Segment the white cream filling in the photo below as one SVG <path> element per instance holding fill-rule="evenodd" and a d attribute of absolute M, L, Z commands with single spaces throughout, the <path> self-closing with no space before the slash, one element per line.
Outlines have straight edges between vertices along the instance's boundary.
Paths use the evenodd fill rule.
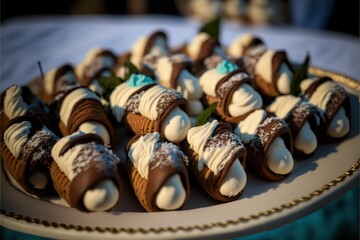
<path fill-rule="evenodd" d="M 234 131 L 235 134 L 239 136 L 242 142 L 246 144 L 248 143 L 254 138 L 256 130 L 261 123 L 263 122 L 267 115 L 265 111 L 263 109 L 259 109 L 257 110 L 256 110 L 252 113 L 245 119 L 239 123 L 236 127 Z"/>
<path fill-rule="evenodd" d="M 97 211 L 105 211 L 115 206 L 115 205 L 118 201 L 120 193 L 119 193 L 118 189 L 115 185 L 111 180 L 107 179 L 100 182 L 96 184 L 93 187 L 86 191 L 83 197 L 83 203 L 87 210 L 96 212 Z"/>
<path fill-rule="evenodd" d="M 237 117 L 249 112 L 250 111 L 254 109 L 258 109 L 262 107 L 263 102 L 261 97 L 259 93 L 254 90 L 251 86 L 245 83 L 242 83 L 234 92 L 231 98 L 231 100 L 228 106 L 228 110 L 230 115 L 233 117 Z"/>
<path fill-rule="evenodd" d="M 246 184 L 247 180 L 247 177 L 245 172 L 239 160 L 238 159 L 234 161 L 234 162 L 230 168 L 220 187 L 220 193 L 224 196 L 230 196 L 228 197 L 234 196 L 241 192 L 244 188 Z"/>
<path fill-rule="evenodd" d="M 186 197 L 186 192 L 181 180 L 179 174 L 175 174 L 166 181 L 159 191 L 156 197 L 156 205 L 159 209 L 168 210 L 174 210 L 179 208 L 184 204 Z"/>
<path fill-rule="evenodd" d="M 128 87 L 126 83 L 121 83 L 123 84 L 118 85 L 113 91 L 110 96 L 110 102 L 111 110 L 113 115 L 117 121 L 117 122 L 121 122 L 122 119 L 125 113 L 125 107 L 124 107 L 127 101 L 135 92 L 141 88 L 142 87 Z"/>
<path fill-rule="evenodd" d="M 24 102 L 21 93 L 22 95 L 22 89 L 20 86 L 14 85 L 10 87 L 6 90 L 6 91 L 4 99 L 4 112 L 6 116 L 10 119 L 14 118 L 18 116 L 22 116 L 26 113 L 28 108 L 28 103 Z"/>
<path fill-rule="evenodd" d="M 317 140 L 316 136 L 310 127 L 310 125 L 307 120 L 300 130 L 297 136 L 294 141 L 294 146 L 296 149 L 301 151 L 305 153 L 305 154 L 309 154 L 313 152 L 314 152 L 317 147 Z"/>
<path fill-rule="evenodd" d="M 275 54 L 275 53 L 273 50 L 267 49 L 264 54 L 260 57 L 256 65 L 255 66 L 255 73 L 259 75 L 266 81 L 269 83 L 271 83 L 272 75 L 272 60 Z"/>
<path fill-rule="evenodd" d="M 189 72 L 189 71 L 185 69 L 180 72 L 177 84 L 177 90 L 180 91 L 187 100 L 199 100 L 202 96 L 203 93 L 199 83 L 199 79 Z"/>
<path fill-rule="evenodd" d="M 100 98 L 93 92 L 86 88 L 78 88 L 67 95 L 63 101 L 61 108 L 59 113 L 61 121 L 67 126 L 72 110 L 76 103 L 82 99 L 94 99 L 100 101 Z"/>
<path fill-rule="evenodd" d="M 281 137 L 277 137 L 270 146 L 266 155 L 265 156 L 269 169 L 275 173 L 284 175 L 290 173 L 292 170 L 294 165 L 294 161 L 292 155 L 286 147 L 284 142 L 282 138 Z"/>
<path fill-rule="evenodd" d="M 204 108 L 201 101 L 199 100 L 190 100 L 188 101 L 189 105 L 189 115 L 192 116 L 197 116 L 201 114 L 204 110 Z"/>
<path fill-rule="evenodd" d="M 350 123 L 348 118 L 343 107 L 341 107 L 337 113 L 335 115 L 331 121 L 327 129 L 327 134 L 332 137 L 337 138 L 343 137 L 344 136 L 349 132 L 350 128 Z"/>
<path fill-rule="evenodd" d="M 311 78 L 307 78 L 301 81 L 300 84 L 300 88 L 302 93 L 304 93 L 310 86 L 315 80 L 316 82 L 316 79 L 314 78 L 309 77 Z"/>
<path fill-rule="evenodd" d="M 300 97 L 296 97 L 292 95 L 286 95 L 282 96 L 279 96 L 275 98 L 275 99 L 267 108 L 268 111 L 273 113 L 278 117 L 283 119 L 286 118 L 289 113 L 301 100 L 301 98 Z"/>
<path fill-rule="evenodd" d="M 218 83 L 226 74 L 222 74 L 218 73 L 216 69 L 211 69 L 203 73 L 199 79 L 199 83 L 202 90 L 205 94 L 214 97 L 216 97 L 216 87 Z"/>
<path fill-rule="evenodd" d="M 4 134 L 4 141 L 7 147 L 13 155 L 17 158 L 19 158 L 22 148 L 27 141 L 28 140 L 28 136 L 30 132 L 30 128 L 32 127 L 31 123 L 27 121 L 24 121 L 20 123 L 15 123 L 8 127 Z"/>
<path fill-rule="evenodd" d="M 291 89 L 292 74 L 293 74 L 288 65 L 284 63 L 282 63 L 278 72 L 277 88 L 280 93 L 283 94 L 289 94 Z"/>
<path fill-rule="evenodd" d="M 93 121 L 88 121 L 90 122 L 85 122 L 80 125 L 78 129 L 85 133 L 93 133 L 99 136 L 103 139 L 105 145 L 110 145 L 111 143 L 110 135 L 107 129 L 103 124 Z"/>
<path fill-rule="evenodd" d="M 39 189 L 43 189 L 47 186 L 48 182 L 48 178 L 47 177 L 44 173 L 40 172 L 35 172 L 30 175 L 28 181 L 32 184 L 34 188 Z"/>
<path fill-rule="evenodd" d="M 146 179 L 148 179 L 148 174 L 150 161 L 155 151 L 156 144 L 158 141 L 160 137 L 159 133 L 155 132 L 157 133 L 149 133 L 145 135 L 140 137 L 135 143 L 133 143 L 129 149 L 128 154 L 129 159 L 131 160 L 134 166 L 142 177 Z"/>
<path fill-rule="evenodd" d="M 156 120 L 158 117 L 157 107 L 158 103 L 160 100 L 162 95 L 163 95 L 167 92 L 166 88 L 160 85 L 156 85 L 146 90 L 142 96 L 139 105 L 139 110 L 140 114 L 150 119 L 151 120 Z"/>
<path fill-rule="evenodd" d="M 227 50 L 228 54 L 234 57 L 239 58 L 243 56 L 244 54 L 243 50 L 248 47 L 251 42 L 251 41 L 256 37 L 249 33 L 246 33 L 236 38 L 229 46 Z"/>
<path fill-rule="evenodd" d="M 165 137 L 168 141 L 177 143 L 180 142 L 186 138 L 188 132 L 191 127 L 191 123 L 189 118 L 187 114 L 178 107 L 177 106 L 174 110 L 169 113 L 163 122 L 161 127 L 161 131 Z"/>

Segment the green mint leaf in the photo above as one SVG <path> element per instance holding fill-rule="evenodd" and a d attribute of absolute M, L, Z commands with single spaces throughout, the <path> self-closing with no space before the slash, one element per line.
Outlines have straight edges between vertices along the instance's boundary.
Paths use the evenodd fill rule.
<path fill-rule="evenodd" d="M 208 34 L 212 37 L 217 39 L 219 38 L 220 28 L 220 20 L 221 20 L 220 16 L 217 16 L 216 18 L 206 23 L 199 29 L 199 33 L 204 32 Z"/>
<path fill-rule="evenodd" d="M 128 71 L 126 72 L 125 76 L 125 80 L 128 80 L 130 78 L 131 74 L 139 74 L 140 72 L 136 66 L 131 62 L 129 60 L 127 61 L 123 64 L 125 68 L 127 68 Z"/>
<path fill-rule="evenodd" d="M 293 73 L 291 85 L 290 87 L 291 89 L 290 93 L 295 96 L 298 96 L 301 92 L 300 84 L 302 80 L 306 78 L 308 74 L 308 69 L 310 60 L 310 56 L 308 52 L 303 63 L 297 71 L 295 71 L 294 75 Z"/>
<path fill-rule="evenodd" d="M 214 112 L 217 105 L 217 102 L 216 102 L 214 103 L 213 103 L 202 112 L 197 118 L 195 123 L 195 127 L 197 127 L 205 124 L 208 120 L 212 114 Z"/>
<path fill-rule="evenodd" d="M 114 76 L 101 76 L 98 78 L 98 82 L 103 91 L 103 98 L 108 101 L 111 93 L 115 88 L 115 87 L 124 82 L 125 82 L 124 80 L 118 77 Z"/>

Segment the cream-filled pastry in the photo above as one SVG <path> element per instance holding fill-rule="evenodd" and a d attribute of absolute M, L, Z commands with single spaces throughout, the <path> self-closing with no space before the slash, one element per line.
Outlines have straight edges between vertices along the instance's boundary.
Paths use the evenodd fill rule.
<path fill-rule="evenodd" d="M 237 136 L 232 133 L 230 125 L 224 123 L 220 123 L 216 120 L 203 125 L 191 128 L 188 133 L 187 138 L 182 144 L 182 148 L 184 152 L 189 158 L 189 168 L 194 177 L 205 191 L 213 198 L 217 200 L 227 202 L 237 199 L 241 194 L 246 184 L 247 178 L 244 170 L 246 157 L 246 150 Z"/>
<path fill-rule="evenodd" d="M 326 141 L 335 141 L 347 136 L 350 131 L 350 110 L 349 95 L 344 88 L 328 77 L 317 78 L 313 77 L 309 77 L 301 82 L 301 90 L 307 100 L 316 107 L 320 115 L 319 133 L 321 138 Z"/>
<path fill-rule="evenodd" d="M 43 82 L 42 88 L 40 91 L 40 96 L 46 103 L 50 104 L 54 99 L 54 98 L 58 93 L 63 92 L 74 86 L 78 84 L 79 79 L 75 73 L 74 68 L 69 64 L 65 64 L 58 68 L 53 68 L 48 71 L 44 77 Z"/>
<path fill-rule="evenodd" d="M 162 140 L 159 133 L 155 132 L 136 136 L 130 140 L 127 146 L 127 157 L 126 168 L 133 188 L 138 199 L 141 204 L 147 211 L 151 212 L 155 211 L 174 210 L 181 208 L 186 202 L 189 196 L 189 182 L 185 164 L 188 164 L 188 159 L 176 145 Z"/>
<path fill-rule="evenodd" d="M 243 59 L 246 70 L 253 76 L 256 89 L 263 95 L 266 97 L 275 97 L 280 95 L 289 94 L 290 92 L 291 80 L 292 82 L 293 69 L 288 59 L 285 51 L 276 51 L 271 49 L 267 49 L 264 45 L 259 45 L 250 49 L 245 55 Z"/>
<path fill-rule="evenodd" d="M 169 89 L 157 84 L 149 77 L 142 74 L 132 74 L 130 78 L 127 82 L 123 83 L 116 87 L 110 96 L 110 104 L 112 113 L 117 121 L 122 122 L 130 129 L 137 134 L 143 134 L 153 132 L 158 132 L 166 139 L 173 142 L 181 142 L 186 136 L 186 134 L 190 127 L 190 120 L 187 114 L 188 110 L 188 105 L 187 101 L 180 93 L 173 89 Z"/>
<path fill-rule="evenodd" d="M 248 33 L 241 35 L 235 39 L 231 42 L 227 49 L 227 54 L 233 57 L 238 58 L 243 57 L 250 49 L 259 45 L 264 45 L 264 42 L 258 37 L 252 34 Z"/>
<path fill-rule="evenodd" d="M 50 196 L 54 191 L 49 169 L 53 160 L 51 156 L 51 150 L 54 144 L 60 139 L 50 130 L 36 117 L 26 115 L 13 118 L 3 125 L 1 132 L 2 139 L 1 140 L 1 158 L 7 171 L 12 177 L 22 188 L 26 192 L 40 197 L 45 196 Z"/>
<path fill-rule="evenodd" d="M 81 130 L 87 133 L 91 133 L 98 134 L 103 140 L 106 145 L 115 145 L 115 131 L 110 121 L 105 113 L 99 96 L 89 89 L 85 87 L 75 87 L 65 92 L 58 98 L 57 107 L 60 119 L 59 124 L 59 128 L 64 136 L 71 134 L 79 130 Z"/>
<path fill-rule="evenodd" d="M 317 148 L 317 127 L 319 120 L 319 116 L 317 111 L 314 106 L 298 97 L 291 95 L 284 95 L 276 98 L 274 100 L 267 108 L 267 111 L 273 113 L 278 117 L 284 119 L 290 126 L 294 142 L 294 151 L 295 155 L 302 157 L 309 157 Z"/>
<path fill-rule="evenodd" d="M 51 154 L 54 160 L 51 166 L 51 174 L 54 184 L 55 189 L 59 194 L 70 206 L 83 211 L 89 211 L 93 212 L 106 211 L 116 206 L 120 199 L 122 188 L 121 182 L 118 174 L 118 169 L 120 162 L 119 158 L 110 150 L 104 144 L 102 138 L 95 134 L 87 134 L 81 131 L 77 131 L 65 137 L 64 137 L 57 142 L 52 149 Z"/>
<path fill-rule="evenodd" d="M 210 69 L 203 73 L 199 80 L 201 86 L 205 95 L 205 102 L 209 105 L 215 102 L 217 103 L 216 112 L 222 119 L 228 122 L 236 123 L 251 111 L 262 107 L 263 102 L 260 94 L 251 87 L 251 77 L 247 74 L 239 69 L 234 63 L 225 60 L 220 63 L 214 69 Z"/>
<path fill-rule="evenodd" d="M 167 41 L 167 37 L 164 31 L 157 31 L 155 32 L 154 32 L 148 36 L 144 36 L 139 38 L 133 45 L 131 49 L 130 55 L 130 59 L 129 59 L 138 69 L 142 69 L 143 65 L 142 62 L 144 57 L 148 54 L 152 54 L 158 56 L 169 55 L 170 51 Z"/>

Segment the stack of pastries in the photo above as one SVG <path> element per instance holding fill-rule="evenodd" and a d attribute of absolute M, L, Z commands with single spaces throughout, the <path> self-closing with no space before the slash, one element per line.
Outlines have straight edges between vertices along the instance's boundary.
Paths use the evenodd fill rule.
<path fill-rule="evenodd" d="M 49 70 L 41 78 L 42 83 L 36 94 L 25 86 L 12 85 L 1 94 L 1 157 L 4 169 L 23 191 L 40 198 L 58 194 L 70 206 L 82 211 L 110 211 L 121 203 L 123 185 L 130 183 L 140 205 L 149 212 L 181 209 L 191 197 L 190 186 L 195 183 L 212 199 L 221 202 L 237 201 L 246 189 L 248 171 L 252 171 L 266 181 L 281 181 L 291 174 L 298 160 L 308 158 L 317 151 L 319 142 L 340 141 L 350 133 L 350 110 L 349 95 L 344 88 L 328 77 L 321 77 L 308 74 L 299 82 L 299 93 L 293 94 L 292 87 L 296 70 L 287 58 L 285 51 L 269 49 L 261 38 L 248 34 L 241 35 L 226 47 L 220 45 L 219 39 L 205 32 L 200 32 L 180 49 L 171 49 L 165 31 L 157 31 L 139 38 L 126 53 L 117 54 L 107 49 L 92 49 L 84 60 L 76 65 L 67 63 Z M 121 159 L 112 150 L 126 140 L 125 158 Z M 133 136 L 121 136 L 114 130 L 120 127 L 128 128 Z M 103 87 L 104 83 L 113 86 L 110 90 Z M 125 172 L 130 181 L 122 181 Z"/>

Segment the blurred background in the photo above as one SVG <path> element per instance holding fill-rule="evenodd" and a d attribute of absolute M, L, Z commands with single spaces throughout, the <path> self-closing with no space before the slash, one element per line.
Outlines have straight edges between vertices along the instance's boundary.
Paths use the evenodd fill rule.
<path fill-rule="evenodd" d="M 3 0 L 1 3 L 1 21 L 2 23 L 14 17 L 32 15 L 68 15 L 91 14 L 128 15 L 155 14 L 160 14 L 185 16 L 204 21 L 211 19 L 215 16 L 220 14 L 226 19 L 244 25 L 293 25 L 301 27 L 331 30 L 359 36 L 359 1 L 357 0 L 288 0 L 155 0 L 73 0 L 51 1 L 35 1 Z"/>

